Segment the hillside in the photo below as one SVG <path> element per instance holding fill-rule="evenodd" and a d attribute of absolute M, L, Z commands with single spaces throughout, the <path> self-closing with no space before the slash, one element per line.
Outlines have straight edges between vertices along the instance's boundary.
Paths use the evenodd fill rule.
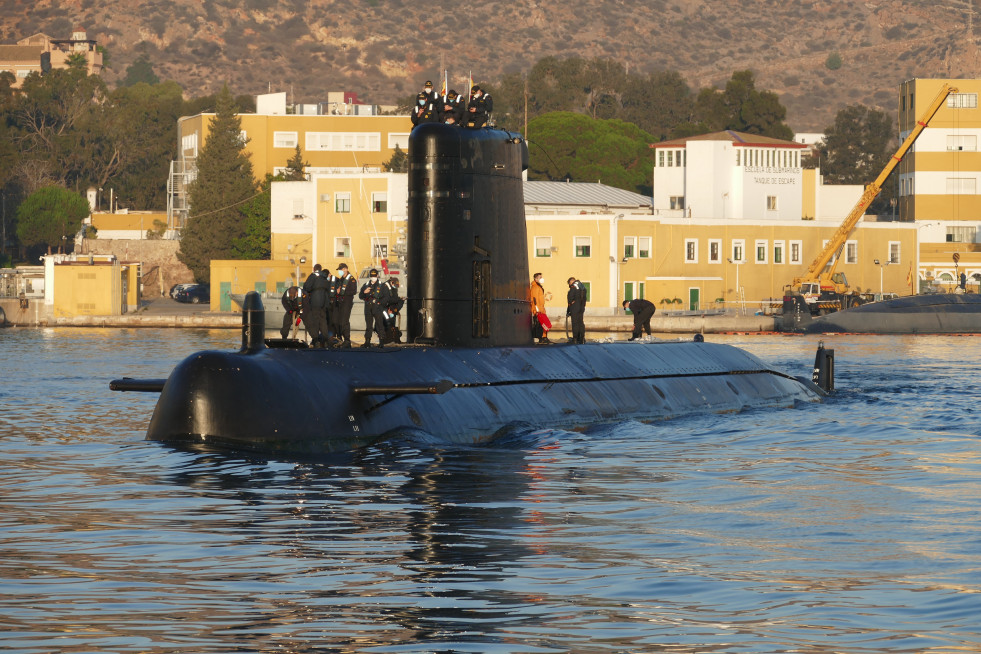
<path fill-rule="evenodd" d="M 227 80 L 235 93 L 291 92 L 296 102 L 322 102 L 328 90 L 353 90 L 366 102 L 388 104 L 420 88 L 423 81 L 448 67 L 459 91 L 469 69 L 477 80 L 493 84 L 503 72 L 524 72 L 543 55 L 603 57 L 620 61 L 632 71 L 678 70 L 694 90 L 711 85 L 722 86 L 734 70 L 750 68 L 756 72 L 757 86 L 777 92 L 788 111 L 788 123 L 797 131 L 821 131 L 844 104 L 859 102 L 896 114 L 898 83 L 913 77 L 976 77 L 981 57 L 973 24 L 981 15 L 973 1 L 870 0 L 863 2 L 817 0 L 714 2 L 707 0 L 523 0 L 474 3 L 413 3 L 402 0 L 356 0 L 346 3 L 323 0 L 42 0 L 26 4 L 18 0 L 0 0 L 0 42 L 10 43 L 40 31 L 63 39 L 77 23 L 109 50 L 111 62 L 103 77 L 113 85 L 143 48 L 160 78 L 177 80 L 191 96 L 214 92 Z M 841 55 L 842 67 L 832 71 L 824 64 L 834 51 Z"/>

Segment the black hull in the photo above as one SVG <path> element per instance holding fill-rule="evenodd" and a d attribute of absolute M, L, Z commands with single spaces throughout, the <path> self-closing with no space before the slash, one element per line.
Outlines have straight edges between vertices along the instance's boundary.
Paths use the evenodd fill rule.
<path fill-rule="evenodd" d="M 881 334 L 934 334 L 981 333 L 981 294 L 928 294 L 902 297 L 864 305 L 833 313 L 813 319 L 803 330 L 807 333 L 858 333 Z"/>
<path fill-rule="evenodd" d="M 231 449 L 311 455 L 345 451 L 369 445 L 395 432 L 423 432 L 447 442 L 466 444 L 484 443 L 510 427 L 579 429 L 589 425 L 631 419 L 649 421 L 694 413 L 729 412 L 761 407 L 787 407 L 821 397 L 815 386 L 774 371 L 754 356 L 728 345 L 694 342 L 664 342 L 487 348 L 431 348 L 415 347 L 344 351 L 264 349 L 254 353 L 200 352 L 182 362 L 165 383 L 146 436 L 151 440 L 199 444 Z M 411 389 L 415 392 L 380 392 L 379 385 Z M 428 384 L 433 386 L 432 394 L 422 392 Z"/>

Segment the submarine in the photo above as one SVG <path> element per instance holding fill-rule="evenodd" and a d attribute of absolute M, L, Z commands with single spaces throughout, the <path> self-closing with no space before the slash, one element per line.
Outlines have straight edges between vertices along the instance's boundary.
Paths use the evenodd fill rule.
<path fill-rule="evenodd" d="M 160 392 L 147 431 L 146 439 L 190 446 L 302 455 L 318 455 L 356 450 L 398 433 L 421 433 L 450 443 L 481 444 L 517 428 L 580 430 L 592 425 L 626 420 L 650 421 L 696 413 L 729 412 L 818 401 L 833 388 L 833 351 L 819 348 L 813 378 L 796 378 L 771 367 L 741 348 L 704 341 L 700 334 L 688 341 L 533 344 L 528 296 L 529 275 L 522 179 L 528 164 L 528 148 L 521 135 L 491 128 L 471 129 L 435 123 L 416 126 L 410 135 L 407 249 L 406 344 L 365 349 L 313 349 L 301 344 L 265 339 L 262 300 L 254 291 L 244 299 L 241 350 L 198 352 L 179 363 L 167 379 L 114 379 L 109 385 L 112 390 Z"/>
<path fill-rule="evenodd" d="M 899 334 L 966 334 L 981 333 L 981 295 L 974 293 L 939 293 L 904 296 L 865 304 L 821 316 L 804 323 L 803 332 L 812 334 L 831 333 Z"/>

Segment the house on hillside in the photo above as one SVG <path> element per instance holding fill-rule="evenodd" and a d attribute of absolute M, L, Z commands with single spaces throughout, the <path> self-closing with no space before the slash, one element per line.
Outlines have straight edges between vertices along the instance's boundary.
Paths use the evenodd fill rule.
<path fill-rule="evenodd" d="M 41 33 L 19 40 L 15 45 L 0 45 L 0 72 L 9 71 L 16 77 L 14 86 L 19 87 L 30 73 L 42 74 L 52 69 L 67 68 L 69 59 L 73 56 L 80 55 L 85 58 L 89 75 L 98 75 L 103 69 L 103 56 L 96 41 L 88 38 L 86 30 L 81 27 L 74 27 L 69 39 L 55 39 L 45 34 Z"/>

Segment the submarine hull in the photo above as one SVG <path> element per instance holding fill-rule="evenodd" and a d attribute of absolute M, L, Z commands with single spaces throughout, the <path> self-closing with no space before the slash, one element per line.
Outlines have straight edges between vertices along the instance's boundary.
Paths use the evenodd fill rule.
<path fill-rule="evenodd" d="M 820 398 L 815 386 L 773 370 L 753 355 L 728 345 L 699 342 L 665 342 L 652 344 L 628 343 L 490 348 L 439 348 L 413 347 L 358 351 L 264 349 L 254 353 L 202 352 L 187 358 L 175 369 L 164 386 L 148 428 L 147 439 L 236 449 L 313 455 L 357 449 L 396 433 L 421 432 L 443 441 L 464 444 L 480 444 L 513 427 L 578 429 L 593 424 L 631 419 L 649 421 L 693 413 L 730 412 L 759 407 L 785 407 Z"/>
<path fill-rule="evenodd" d="M 815 318 L 805 326 L 805 333 L 859 333 L 882 334 L 928 334 L 981 333 L 981 294 L 927 294 L 902 297 L 863 305 Z"/>

